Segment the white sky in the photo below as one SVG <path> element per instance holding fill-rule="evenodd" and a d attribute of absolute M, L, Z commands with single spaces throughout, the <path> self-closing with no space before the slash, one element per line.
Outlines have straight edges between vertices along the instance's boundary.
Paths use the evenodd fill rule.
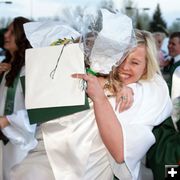
<path fill-rule="evenodd" d="M 4 0 L 0 0 L 0 18 L 3 17 L 14 17 L 19 16 L 32 17 L 36 19 L 38 17 L 51 17 L 55 16 L 60 15 L 60 10 L 64 5 L 68 5 L 72 4 L 73 6 L 76 5 L 84 5 L 88 4 L 93 6 L 102 1 L 103 0 L 10 0 L 14 3 L 10 4 L 6 4 L 2 3 L 3 1 Z M 162 15 L 166 22 L 171 26 L 172 22 L 176 21 L 176 18 L 180 18 L 180 0 L 132 0 L 136 6 L 137 8 L 141 9 L 146 7 L 150 8 L 150 10 L 146 12 L 151 16 L 153 14 L 158 3 L 160 4 L 161 12 L 162 10 Z M 114 0 L 114 1 L 117 6 L 117 8 L 121 8 L 123 0 Z"/>

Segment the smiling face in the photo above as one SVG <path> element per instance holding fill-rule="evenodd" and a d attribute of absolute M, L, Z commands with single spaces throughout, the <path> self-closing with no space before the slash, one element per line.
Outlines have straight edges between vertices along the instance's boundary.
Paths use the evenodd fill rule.
<path fill-rule="evenodd" d="M 180 54 L 180 39 L 178 37 L 174 37 L 170 39 L 169 42 L 168 46 L 169 52 L 169 56 L 170 54 L 173 58 L 174 57 L 179 54 Z"/>
<path fill-rule="evenodd" d="M 122 63 L 119 67 L 118 69 L 119 73 L 120 79 L 125 85 L 136 82 L 142 78 L 142 77 L 146 72 L 147 63 L 146 56 L 146 49 L 144 45 L 140 45 L 134 49 Z"/>
<path fill-rule="evenodd" d="M 17 46 L 15 42 L 15 38 L 13 24 L 11 24 L 8 28 L 8 29 L 4 35 L 4 48 L 10 52 L 12 54 L 17 50 Z"/>

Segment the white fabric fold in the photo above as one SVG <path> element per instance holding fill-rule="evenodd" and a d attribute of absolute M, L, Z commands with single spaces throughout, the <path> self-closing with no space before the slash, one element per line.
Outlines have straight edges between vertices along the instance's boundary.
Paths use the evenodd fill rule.
<path fill-rule="evenodd" d="M 137 180 L 138 178 L 140 167 L 140 161 L 149 148 L 155 141 L 152 131 L 153 126 L 160 124 L 160 123 L 171 114 L 172 106 L 168 93 L 168 89 L 164 80 L 159 75 L 155 75 L 154 80 L 148 83 L 143 81 L 136 84 L 132 84 L 131 86 L 134 92 L 134 104 L 129 110 L 122 112 L 124 113 L 115 112 L 123 130 L 124 144 L 124 160 L 125 164 L 118 164 L 112 157 L 102 142 L 96 123 L 92 103 L 90 105 L 92 109 L 54 120 L 43 124 L 42 128 L 45 146 L 47 151 L 47 154 L 55 176 L 56 180 L 63 179 L 67 180 L 78 179 L 89 180 L 87 179 L 108 180 L 112 178 L 114 173 L 119 179 Z M 115 108 L 115 98 L 111 97 L 109 100 L 114 110 Z M 120 172 L 125 170 L 128 174 L 124 175 Z"/>
<path fill-rule="evenodd" d="M 5 127 L 7 128 L 2 129 L 3 134 L 6 135 L 11 142 L 12 144 L 19 145 L 22 150 L 24 150 L 28 151 L 32 149 L 37 145 L 37 141 L 34 136 L 36 128 L 36 125 L 31 125 L 30 126 L 28 117 L 27 112 L 26 110 L 20 110 L 11 115 L 5 116 L 7 117 L 9 122 L 10 122 L 10 126 Z"/>
<path fill-rule="evenodd" d="M 1 129 L 4 135 L 6 135 L 9 139 L 9 143 L 4 146 L 3 147 L 3 174 L 5 179 L 8 180 L 9 178 L 9 173 L 11 168 L 15 165 L 20 162 L 27 156 L 28 152 L 32 149 L 37 145 L 37 141 L 34 136 L 35 136 L 35 131 L 36 125 L 30 125 L 29 123 L 29 119 L 27 115 L 27 111 L 25 109 L 24 96 L 21 84 L 19 79 L 17 86 L 14 103 L 14 113 L 8 116 L 7 117 L 10 123 L 10 125 L 3 129 Z M 6 98 L 7 91 L 7 87 L 5 85 L 5 81 L 3 77 L 0 88 L 0 115 L 3 116 L 4 114 L 4 106 Z M 24 66 L 21 71 L 20 77 L 24 75 Z"/>
<path fill-rule="evenodd" d="M 172 101 L 173 100 L 179 96 L 180 96 L 180 66 L 178 67 L 177 67 L 173 74 L 172 79 L 172 83 L 171 96 Z"/>
<path fill-rule="evenodd" d="M 26 36 L 33 48 L 43 47 L 50 46 L 53 42 L 58 40 L 59 39 L 63 38 L 71 39 L 71 38 L 75 39 L 81 35 L 74 29 L 60 21 L 45 21 L 43 22 L 32 22 L 24 24 L 24 28 Z"/>
<path fill-rule="evenodd" d="M 177 124 L 176 123 L 180 118 L 180 106 L 179 108 L 180 100 L 180 66 L 176 68 L 173 74 L 172 78 L 172 82 L 171 97 L 173 104 L 173 111 L 171 116 L 175 127 L 178 132 Z"/>
<path fill-rule="evenodd" d="M 79 180 L 83 176 L 89 155 L 90 151 L 90 148 L 92 144 L 92 140 L 96 135 L 97 131 L 97 127 L 95 125 L 95 121 L 91 121 L 93 114 L 93 110 L 89 111 L 86 111 L 72 115 L 53 121 L 48 122 L 42 125 L 43 135 L 45 141 L 45 145 L 50 162 L 55 175 L 56 179 L 64 179 L 69 180 L 67 179 Z M 60 163 L 57 169 L 57 164 Z M 48 147 L 51 146 L 51 148 Z"/>

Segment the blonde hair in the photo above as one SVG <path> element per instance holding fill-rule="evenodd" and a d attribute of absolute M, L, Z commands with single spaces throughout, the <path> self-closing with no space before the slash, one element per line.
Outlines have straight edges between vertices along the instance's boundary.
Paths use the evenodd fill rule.
<path fill-rule="evenodd" d="M 151 80 L 154 76 L 156 73 L 161 74 L 160 68 L 157 59 L 158 59 L 158 55 L 155 41 L 153 36 L 150 32 L 142 30 L 137 30 L 136 28 L 135 33 L 135 34 L 137 42 L 137 46 L 144 45 L 146 49 L 146 61 L 147 59 L 146 73 L 142 76 L 140 80 Z M 122 87 L 122 83 L 120 80 L 118 69 L 118 67 L 113 67 L 112 70 L 108 76 L 108 85 L 105 86 L 105 88 L 109 89 L 110 92 L 114 95 L 116 95 L 119 90 L 120 87 Z M 130 51 L 129 53 L 131 53 Z"/>
<path fill-rule="evenodd" d="M 140 45 L 145 45 L 146 49 L 146 53 L 147 67 L 146 73 L 141 79 L 149 80 L 153 78 L 153 77 L 156 73 L 161 74 L 160 69 L 158 62 L 158 55 L 155 41 L 153 36 L 150 32 L 142 30 L 135 30 L 135 33 L 137 41 L 137 46 Z"/>

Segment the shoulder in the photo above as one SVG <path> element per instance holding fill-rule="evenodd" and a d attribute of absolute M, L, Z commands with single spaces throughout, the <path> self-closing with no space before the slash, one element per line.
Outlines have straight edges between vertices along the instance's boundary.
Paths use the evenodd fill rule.
<path fill-rule="evenodd" d="M 143 90 L 144 93 L 146 93 L 146 92 L 151 94 L 152 95 L 154 94 L 167 95 L 168 97 L 169 93 L 168 87 L 166 82 L 162 76 L 163 75 L 157 74 L 155 74 L 152 79 L 148 80 L 143 80 L 139 81 L 139 85 L 140 84 L 142 85 L 140 86 Z"/>

